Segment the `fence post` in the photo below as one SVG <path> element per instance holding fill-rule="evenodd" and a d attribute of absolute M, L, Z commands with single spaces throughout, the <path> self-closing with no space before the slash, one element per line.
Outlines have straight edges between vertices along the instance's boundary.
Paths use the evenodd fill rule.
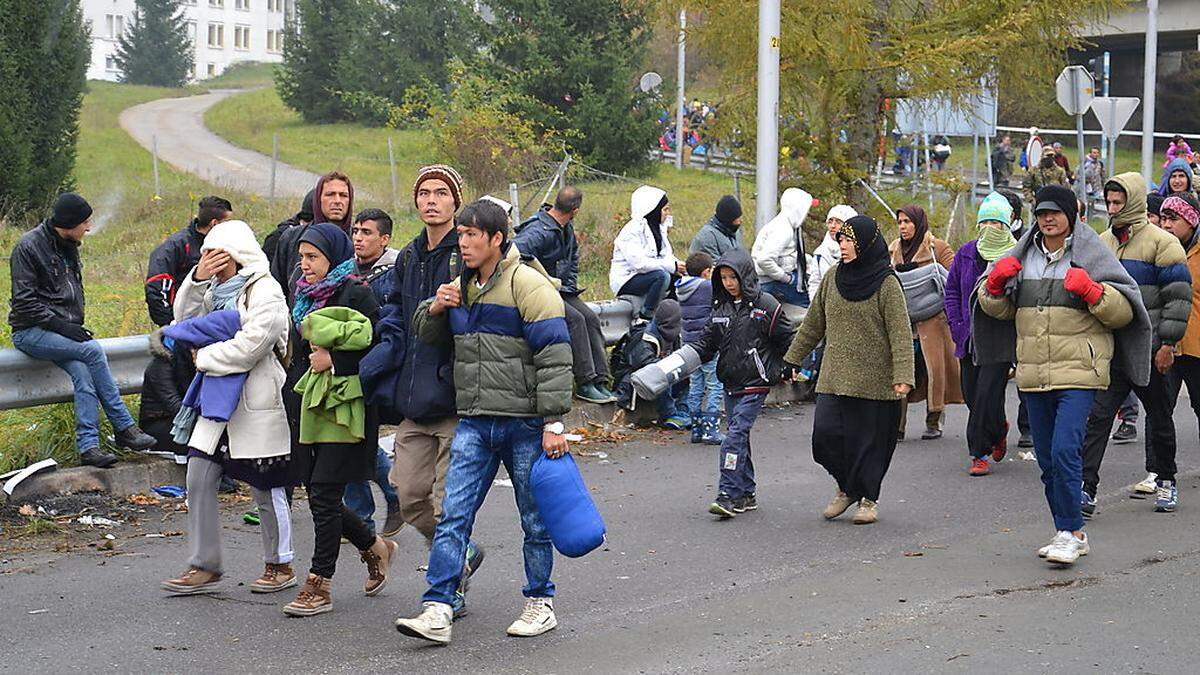
<path fill-rule="evenodd" d="M 521 223 L 520 207 L 518 187 L 516 183 L 510 182 L 508 187 L 509 193 L 509 200 L 512 205 L 512 216 L 514 221 L 514 225 Z"/>
<path fill-rule="evenodd" d="M 398 179 L 394 156 L 393 143 L 393 139 L 389 136 L 387 140 L 388 152 L 388 159 L 390 168 L 391 190 L 392 192 L 391 199 L 393 211 L 395 211 L 398 203 Z"/>
<path fill-rule="evenodd" d="M 741 174 L 735 170 L 733 175 L 734 181 L 734 191 L 736 199 L 741 203 L 740 176 Z"/>
<path fill-rule="evenodd" d="M 279 149 L 279 136 L 276 132 L 273 136 L 273 147 L 270 177 L 270 183 L 269 198 L 272 203 L 275 199 L 276 181 L 276 177 Z"/>
<path fill-rule="evenodd" d="M 154 187 L 154 197 L 156 200 L 161 198 L 161 189 L 158 164 L 157 135 L 152 135 L 152 155 Z"/>

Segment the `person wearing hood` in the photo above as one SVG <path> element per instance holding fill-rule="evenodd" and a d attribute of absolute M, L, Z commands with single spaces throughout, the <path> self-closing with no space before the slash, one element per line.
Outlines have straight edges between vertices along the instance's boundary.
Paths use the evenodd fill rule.
<path fill-rule="evenodd" d="M 1009 229 L 1015 240 L 1021 239 L 1027 230 L 1023 218 L 1023 203 L 1020 195 L 1015 192 L 1007 190 L 998 190 L 996 191 L 1007 199 L 1012 210 L 1012 219 L 1009 225 Z M 1019 403 L 1017 421 L 1019 432 L 1018 448 L 1027 449 L 1034 447 L 1030 429 L 1027 406 L 1024 395 L 1018 391 Z"/>
<path fill-rule="evenodd" d="M 708 511 L 723 520 L 757 508 L 755 472 L 751 454 L 750 436 L 752 427 L 765 402 L 771 387 L 780 381 L 783 370 L 783 353 L 791 342 L 794 329 L 780 302 L 760 288 L 754 262 L 744 249 L 734 249 L 718 259 L 713 270 L 713 311 L 702 334 L 692 344 L 703 364 L 717 357 L 717 377 L 725 388 L 726 434 L 718 453 L 719 482 L 717 497 L 709 506 Z"/>
<path fill-rule="evenodd" d="M 1114 368 L 1108 388 L 1098 393 L 1090 414 L 1084 444 L 1084 514 L 1094 513 L 1100 469 L 1108 442 L 1114 416 L 1130 391 L 1136 394 L 1146 411 L 1147 429 L 1154 429 L 1154 437 L 1146 436 L 1146 471 L 1151 474 L 1143 482 L 1156 481 L 1156 511 L 1169 512 L 1176 508 L 1178 493 L 1175 483 L 1176 436 L 1166 377 L 1174 361 L 1176 345 L 1185 335 L 1191 310 L 1191 280 L 1185 251 L 1176 237 L 1165 230 L 1150 224 L 1146 216 L 1147 181 L 1139 174 L 1131 172 L 1117 175 L 1105 185 L 1105 198 L 1111 226 L 1099 237 L 1136 282 L 1150 319 L 1153 343 L 1152 361 L 1148 358 L 1149 381 L 1143 384 L 1133 381 L 1124 371 Z"/>
<path fill-rule="evenodd" d="M 1164 170 L 1157 192 L 1164 198 L 1174 193 L 1181 192 L 1195 192 L 1193 171 L 1187 159 L 1183 158 L 1177 158 L 1169 163 Z"/>
<path fill-rule="evenodd" d="M 808 306 L 809 298 L 807 291 L 808 263 L 804 247 L 802 226 L 811 208 L 817 203 L 810 194 L 800 188 L 787 188 L 780 197 L 780 212 L 757 233 L 751 252 L 755 270 L 762 282 L 761 289 L 781 302 L 804 307 Z"/>
<path fill-rule="evenodd" d="M 680 347 L 683 321 L 679 301 L 665 298 L 656 309 L 652 321 L 644 327 L 633 326 L 624 342 L 618 344 L 616 358 L 619 365 L 616 395 L 618 407 L 628 411 L 635 410 L 637 403 L 636 394 L 631 377 L 636 371 L 667 356 Z M 658 397 L 655 402 L 658 414 L 658 424 L 668 429 L 679 430 L 687 428 L 689 421 L 686 409 L 681 414 L 676 404 L 685 392 L 685 384 L 681 382 Z"/>
<path fill-rule="evenodd" d="M 308 191 L 302 201 L 299 211 L 293 216 L 279 223 L 265 238 L 262 245 L 264 253 L 270 261 L 274 260 L 277 252 L 280 239 L 286 232 L 295 227 L 309 225 L 313 220 L 313 207 L 315 188 Z"/>
<path fill-rule="evenodd" d="M 332 371 L 333 375 L 358 381 L 359 363 L 368 350 L 341 351 L 312 346 L 301 330 L 307 315 L 322 308 L 343 307 L 354 310 L 375 324 L 380 310 L 372 290 L 358 277 L 353 244 L 340 225 L 319 221 L 303 229 L 296 244 L 301 276 L 297 279 L 292 309 L 292 358 L 283 391 L 290 426 L 293 473 L 306 485 L 314 526 L 314 551 L 308 576 L 297 598 L 283 608 L 284 613 L 293 616 L 309 616 L 332 611 L 331 585 L 343 536 L 358 549 L 369 574 L 363 591 L 369 596 L 377 595 L 387 583 L 389 566 L 394 559 L 397 545 L 373 534 L 361 518 L 342 503 L 346 484 L 368 480 L 374 475 L 379 423 L 375 405 L 365 405 L 364 437 L 356 442 L 302 442 L 300 438 L 301 398 L 295 387 L 307 373 Z"/>
<path fill-rule="evenodd" d="M 827 231 L 820 244 L 814 251 L 812 255 L 812 264 L 808 270 L 808 282 L 807 291 L 810 298 L 815 295 L 825 275 L 841 261 L 841 250 L 836 238 L 842 226 L 850 219 L 858 215 L 857 211 L 852 207 L 840 203 L 829 210 L 825 223 Z"/>
<path fill-rule="evenodd" d="M 301 277 L 298 243 L 312 223 L 332 223 L 349 236 L 352 228 L 353 216 L 354 189 L 349 177 L 340 171 L 333 171 L 320 177 L 313 191 L 311 223 L 292 227 L 281 234 L 275 254 L 271 259 L 271 272 L 284 290 L 290 306 L 294 303 L 296 283 Z"/>
<path fill-rule="evenodd" d="M 1187 160 L 1189 156 L 1193 154 L 1190 146 L 1181 135 L 1175 135 L 1169 144 L 1166 153 L 1166 159 L 1163 166 L 1167 167 L 1176 160 L 1181 159 Z"/>
<path fill-rule="evenodd" d="M 1200 235 L 1200 203 L 1194 195 L 1189 193 L 1179 193 L 1166 198 L 1161 209 L 1163 228 L 1178 239 L 1187 252 L 1187 263 L 1191 277 L 1192 295 L 1190 314 L 1185 334 L 1177 344 L 1177 353 L 1174 364 L 1167 375 L 1168 391 L 1168 407 L 1174 410 L 1181 387 L 1187 384 L 1190 405 L 1200 420 Z M 1147 436 L 1152 438 L 1153 426 L 1148 423 Z"/>
<path fill-rule="evenodd" d="M 916 387 L 902 403 L 898 434 L 903 439 L 906 427 L 907 403 L 927 400 L 926 428 L 921 437 L 924 441 L 942 437 L 941 425 L 946 404 L 963 403 L 958 361 L 955 357 L 955 347 L 946 314 L 940 311 L 936 316 L 913 323 L 913 332 L 920 344 L 924 368 L 918 371 Z M 932 234 L 925 211 L 920 206 L 911 205 L 900 208 L 896 214 L 899 236 L 889 247 L 892 264 L 899 273 L 935 264 L 947 269 L 953 264 L 954 252 L 947 243 Z"/>
<path fill-rule="evenodd" d="M 989 474 L 988 456 L 998 464 L 1006 455 L 1008 424 L 1005 415 L 1005 392 L 1011 361 L 991 361 L 991 354 L 978 354 L 971 344 L 971 306 L 976 285 L 990 263 L 1002 257 L 1016 242 L 1010 229 L 1012 210 L 1009 201 L 1001 194 L 992 191 L 981 203 L 977 216 L 978 238 L 964 244 L 956 252 L 946 280 L 945 311 L 960 368 L 962 389 L 969 413 L 966 431 L 967 448 L 971 462 L 969 476 L 980 476 Z"/>
<path fill-rule="evenodd" d="M 717 203 L 714 214 L 707 223 L 702 226 L 690 243 L 689 254 L 703 252 L 715 259 L 736 248 L 744 248 L 740 228 L 742 224 L 743 211 L 740 202 L 732 195 L 725 195 Z"/>
<path fill-rule="evenodd" d="M 826 274 L 784 359 L 788 364 L 798 364 L 823 340 L 826 344 L 822 367 L 816 383 L 817 398 L 812 435 L 812 456 L 837 482 L 837 493 L 822 514 L 827 520 L 836 518 L 857 503 L 854 524 L 868 524 L 877 521 L 881 485 L 896 447 L 901 401 L 914 386 L 914 356 L 911 330 L 903 289 L 890 264 L 888 250 L 876 221 L 862 214 L 847 220 L 836 236 L 843 255 L 841 262 Z"/>
<path fill-rule="evenodd" d="M 1052 185 L 1069 186 L 1069 179 L 1065 170 L 1057 164 L 1056 159 L 1058 155 L 1052 146 L 1042 146 L 1041 151 L 1041 156 L 1038 164 L 1028 169 L 1027 173 L 1023 180 L 1023 188 L 1025 200 L 1032 203 L 1035 196 L 1043 186 Z M 1030 158 L 1030 162 L 1034 162 L 1034 158 Z"/>
<path fill-rule="evenodd" d="M 631 217 L 615 239 L 609 277 L 611 290 L 618 296 L 627 295 L 642 297 L 642 307 L 635 308 L 640 319 L 651 320 L 658 303 L 666 296 L 672 275 L 684 274 L 684 266 L 675 257 L 668 237 L 673 221 L 667 195 L 663 190 L 643 184 L 631 194 Z"/>
<path fill-rule="evenodd" d="M 259 510 L 265 572 L 249 585 L 252 592 L 270 594 L 298 584 L 293 568 L 290 509 L 286 488 L 291 486 L 289 428 L 279 388 L 285 377 L 282 361 L 288 340 L 289 318 L 282 290 L 269 273 L 269 264 L 248 224 L 232 219 L 215 225 L 206 237 L 197 266 L 183 277 L 172 306 L 177 322 L 229 310 L 236 311 L 241 322 L 232 338 L 202 347 L 195 352 L 195 369 L 209 378 L 245 374 L 237 405 L 225 424 L 215 451 L 192 430 L 187 463 L 188 533 L 191 554 L 185 574 L 162 582 L 162 587 L 173 594 L 184 595 L 213 592 L 223 576 L 218 491 L 222 475 L 247 483 Z M 205 435 L 214 439 L 219 430 Z"/>
<path fill-rule="evenodd" d="M 675 283 L 675 290 L 682 312 L 684 342 L 693 342 L 701 336 L 712 315 L 713 305 L 713 288 L 712 279 L 714 260 L 708 253 L 698 252 L 690 255 L 686 261 L 687 274 Z M 720 419 L 724 396 L 724 388 L 716 373 L 716 359 L 712 359 L 702 364 L 689 378 L 687 405 L 692 424 L 691 442 L 718 445 L 725 439 L 719 428 Z"/>

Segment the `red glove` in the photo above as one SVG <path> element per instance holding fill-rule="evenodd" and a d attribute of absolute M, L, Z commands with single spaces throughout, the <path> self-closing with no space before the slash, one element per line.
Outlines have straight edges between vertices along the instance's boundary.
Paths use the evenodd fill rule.
<path fill-rule="evenodd" d="M 1065 290 L 1078 296 L 1089 305 L 1094 305 L 1100 301 L 1104 291 L 1102 284 L 1094 281 L 1083 268 L 1073 267 L 1067 271 L 1063 283 Z"/>
<path fill-rule="evenodd" d="M 987 278 L 986 287 L 987 292 L 993 296 L 1000 296 L 1004 294 L 1004 290 L 1008 281 L 1016 276 L 1022 270 L 1022 265 L 1014 255 L 997 260 Z"/>

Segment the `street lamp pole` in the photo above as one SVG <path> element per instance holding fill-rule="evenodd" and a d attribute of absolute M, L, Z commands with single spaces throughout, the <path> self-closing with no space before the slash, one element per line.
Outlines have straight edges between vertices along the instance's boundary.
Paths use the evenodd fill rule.
<path fill-rule="evenodd" d="M 1143 123 L 1141 163 L 1142 173 L 1147 180 L 1151 180 L 1154 161 L 1155 101 L 1158 49 L 1158 0 L 1147 0 L 1147 22 L 1145 46 L 1143 95 L 1142 99 L 1143 111 Z"/>
<path fill-rule="evenodd" d="M 776 215 L 778 182 L 779 142 L 778 118 L 780 70 L 780 33 L 781 15 L 780 0 L 759 0 L 757 122 L 756 173 L 756 230 L 762 228 Z"/>

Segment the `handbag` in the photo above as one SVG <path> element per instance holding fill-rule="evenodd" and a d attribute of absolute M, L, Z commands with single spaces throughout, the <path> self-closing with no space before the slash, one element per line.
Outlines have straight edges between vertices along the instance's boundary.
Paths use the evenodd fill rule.
<path fill-rule="evenodd" d="M 934 263 L 905 271 L 896 271 L 905 296 L 906 304 L 911 321 L 917 322 L 932 318 L 944 310 L 945 289 L 948 273 L 940 263 Z"/>

